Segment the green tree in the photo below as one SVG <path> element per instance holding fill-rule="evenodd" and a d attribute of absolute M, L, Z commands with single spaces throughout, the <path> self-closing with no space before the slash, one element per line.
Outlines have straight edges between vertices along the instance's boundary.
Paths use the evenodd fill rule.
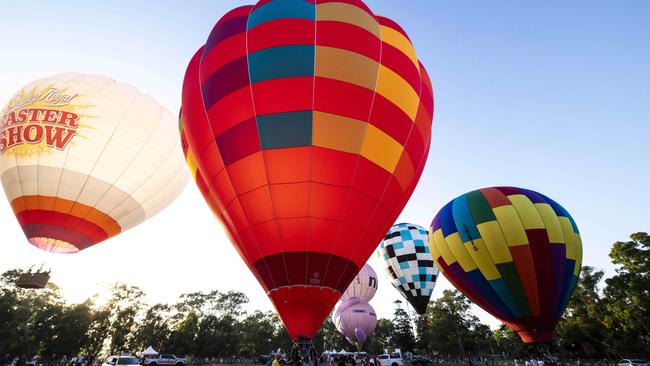
<path fill-rule="evenodd" d="M 144 308 L 144 301 L 143 303 L 144 292 L 136 287 L 124 284 L 118 283 L 112 286 L 110 298 L 105 307 L 110 310 L 109 340 L 110 338 L 109 348 L 111 353 L 135 349 L 135 340 L 134 336 L 139 315 Z"/>
<path fill-rule="evenodd" d="M 196 343 L 195 343 L 199 328 L 200 319 L 198 314 L 194 312 L 191 312 L 181 320 L 172 331 L 169 338 L 169 345 L 168 350 L 177 354 L 184 355 L 188 355 L 197 353 Z"/>
<path fill-rule="evenodd" d="M 19 355 L 39 354 L 43 352 L 52 335 L 52 322 L 63 313 L 65 304 L 59 292 L 59 288 L 54 283 L 48 283 L 44 289 L 36 290 L 22 289 L 15 286 L 16 282 L 20 276 L 24 272 L 20 270 L 11 270 L 4 273 L 0 276 L 0 348 L 4 352 Z"/>
<path fill-rule="evenodd" d="M 418 353 L 430 354 L 431 353 L 428 347 L 430 335 L 428 324 L 426 320 L 425 315 L 419 315 L 415 317 L 416 333 L 416 348 Z"/>
<path fill-rule="evenodd" d="M 96 359 L 102 351 L 106 342 L 111 323 L 111 310 L 105 307 L 98 309 L 93 309 L 91 320 L 86 336 L 86 342 L 83 348 L 84 354 L 88 356 L 91 361 Z M 67 352 L 62 354 L 68 354 Z"/>
<path fill-rule="evenodd" d="M 469 304 L 462 300 L 461 295 L 455 290 L 445 290 L 442 297 L 434 301 L 426 317 L 428 321 L 431 334 L 429 349 L 433 350 L 435 354 L 443 355 L 466 356 L 466 352 L 463 341 L 466 336 L 465 327 L 466 322 L 464 315 L 470 308 Z"/>
<path fill-rule="evenodd" d="M 78 354 L 89 341 L 88 334 L 93 318 L 90 300 L 83 303 L 67 306 L 61 306 L 56 311 L 56 316 L 44 323 L 40 332 L 44 335 L 49 335 L 48 339 L 43 341 L 41 353 L 47 355 Z"/>
<path fill-rule="evenodd" d="M 239 333 L 241 334 L 238 354 L 249 357 L 256 357 L 262 354 L 267 354 L 271 352 L 273 336 L 276 331 L 276 326 L 274 314 L 270 312 L 255 311 L 244 319 L 239 325 Z"/>
<path fill-rule="evenodd" d="M 617 274 L 605 281 L 607 285 L 604 290 L 606 314 L 603 322 L 607 329 L 607 343 L 613 347 L 619 355 L 638 355 L 642 357 L 650 356 L 650 328 L 648 321 L 650 317 L 650 237 L 646 232 L 633 233 L 628 242 L 616 242 L 610 252 L 610 257 L 615 265 L 619 266 L 616 270 Z"/>
<path fill-rule="evenodd" d="M 434 301 L 424 318 L 427 322 L 430 334 L 427 349 L 434 354 L 446 356 L 457 356 L 466 357 L 471 355 L 492 353 L 492 334 L 488 327 L 480 323 L 477 317 L 471 313 L 471 302 L 466 297 L 456 290 L 445 290 L 442 297 Z"/>
<path fill-rule="evenodd" d="M 171 331 L 170 327 L 171 319 L 171 306 L 164 304 L 155 304 L 147 309 L 142 320 L 137 326 L 135 334 L 134 344 L 137 349 L 144 349 L 149 346 L 153 346 L 157 349 L 166 349 L 169 342 L 169 338 Z"/>
<path fill-rule="evenodd" d="M 525 356 L 525 346 L 520 337 L 510 328 L 503 323 L 499 328 L 492 333 L 492 339 L 499 352 L 509 358 L 515 358 Z"/>
<path fill-rule="evenodd" d="M 288 332 L 278 316 L 274 314 L 275 330 L 274 335 L 272 341 L 272 350 L 280 350 L 284 352 L 290 352 L 293 344 L 290 336 Z"/>
<path fill-rule="evenodd" d="M 395 328 L 393 322 L 388 319 L 380 318 L 373 334 L 369 337 L 369 341 L 364 345 L 364 349 L 371 354 L 379 354 L 384 353 L 384 350 L 393 344 L 391 344 L 392 340 L 391 338 L 394 333 Z"/>
<path fill-rule="evenodd" d="M 208 315 L 199 322 L 195 340 L 196 344 L 196 350 L 193 354 L 200 357 L 219 356 L 237 356 L 238 346 L 241 337 L 240 328 L 236 319 L 229 315 L 219 317 L 212 315 Z"/>
<path fill-rule="evenodd" d="M 606 351 L 608 347 L 604 343 L 604 304 L 601 298 L 599 287 L 605 272 L 584 265 L 581 271 L 579 280 L 568 304 L 563 317 L 556 328 L 555 341 L 564 355 L 568 357 L 576 357 L 599 358 L 609 356 Z"/>
<path fill-rule="evenodd" d="M 467 341 L 465 347 L 474 355 L 491 355 L 495 354 L 496 345 L 494 341 L 493 342 L 492 332 L 488 325 L 480 323 L 479 319 L 471 315 L 469 324 L 470 336 Z"/>
<path fill-rule="evenodd" d="M 391 338 L 391 343 L 396 346 L 401 348 L 402 352 L 411 351 L 415 348 L 415 339 L 411 319 L 409 315 L 405 310 L 401 308 L 402 301 L 398 300 L 395 302 L 396 306 L 393 322 L 394 326 L 394 331 Z"/>
<path fill-rule="evenodd" d="M 317 349 L 328 350 L 335 349 L 339 350 L 345 346 L 347 346 L 347 342 L 344 338 L 338 331 L 335 326 L 330 317 L 328 317 L 319 330 L 315 338 L 315 345 Z"/>
<path fill-rule="evenodd" d="M 229 316 L 235 319 L 238 319 L 242 316 L 246 314 L 243 308 L 249 301 L 248 297 L 244 293 L 237 291 L 227 291 L 229 292 L 220 294 L 216 303 L 216 310 L 223 316 Z"/>
<path fill-rule="evenodd" d="M 16 270 L 10 270 L 0 276 L 0 349 L 8 353 L 15 354 L 34 355 L 38 354 L 48 357 L 53 354 L 64 355 L 77 354 L 82 351 L 90 355 L 97 354 L 88 352 L 88 346 L 93 342 L 90 336 L 94 334 L 91 330 L 94 320 L 95 309 L 92 302 L 88 300 L 80 304 L 67 304 L 62 298 L 56 285 L 50 282 L 45 288 L 36 290 L 19 288 L 15 285 L 17 280 L 24 271 Z M 103 334 L 107 328 L 103 328 Z"/>

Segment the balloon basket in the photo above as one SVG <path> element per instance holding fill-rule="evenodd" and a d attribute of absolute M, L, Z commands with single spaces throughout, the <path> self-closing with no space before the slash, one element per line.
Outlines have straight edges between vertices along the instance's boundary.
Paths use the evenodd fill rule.
<path fill-rule="evenodd" d="M 43 289 L 47 284 L 50 278 L 49 272 L 30 272 L 21 274 L 16 283 L 17 287 L 25 289 Z"/>
<path fill-rule="evenodd" d="M 290 362 L 294 364 L 298 362 L 305 363 L 311 362 L 312 365 L 318 365 L 318 354 L 313 343 L 313 339 L 307 338 L 299 338 L 294 341 L 292 350 L 291 354 L 291 358 Z"/>

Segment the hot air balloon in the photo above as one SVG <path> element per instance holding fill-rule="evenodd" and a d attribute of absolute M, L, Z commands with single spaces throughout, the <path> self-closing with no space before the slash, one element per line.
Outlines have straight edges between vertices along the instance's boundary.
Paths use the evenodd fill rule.
<path fill-rule="evenodd" d="M 209 207 L 215 215 L 220 223 L 225 226 L 227 224 L 222 215 L 222 208 L 208 185 L 204 177 L 205 173 L 201 172 L 197 165 L 196 158 L 197 154 L 187 142 L 187 137 L 184 130 L 184 122 L 188 117 L 192 123 L 200 123 L 201 120 L 197 121 L 193 118 L 201 118 L 201 114 L 185 114 L 182 107 L 179 116 L 179 130 L 183 153 L 185 157 L 186 163 L 195 182 L 199 190 Z M 231 242 L 235 242 L 236 238 L 232 237 L 231 231 L 225 230 L 226 233 Z"/>
<path fill-rule="evenodd" d="M 509 326 L 527 343 L 552 342 L 554 328 L 563 312 L 577 282 L 581 265 L 582 244 L 576 223 L 564 208 L 546 196 L 530 190 L 512 187 L 496 187 L 481 189 L 459 196 L 441 209 L 432 222 L 430 240 L 431 252 L 446 278 L 474 302 Z"/>
<path fill-rule="evenodd" d="M 204 183 L 208 196 L 241 256 L 269 296 L 293 339 L 311 339 L 406 203 L 420 177 L 429 148 L 433 108 L 433 99 L 430 81 L 405 32 L 393 21 L 376 15 L 359 0 L 332 1 L 324 2 L 263 0 L 254 5 L 233 9 L 218 21 L 205 44 L 189 62 L 183 86 L 182 116 L 184 134 Z"/>
<path fill-rule="evenodd" d="M 353 297 L 355 297 L 367 302 L 373 298 L 377 290 L 378 282 L 377 276 L 373 268 L 369 264 L 365 264 L 357 275 L 350 284 L 342 296 L 340 301 L 344 301 Z"/>
<path fill-rule="evenodd" d="M 30 243 L 43 250 L 60 253 L 75 253 L 116 235 L 148 219 L 164 208 L 180 193 L 186 182 L 187 178 L 174 125 L 174 116 L 151 97 L 140 93 L 133 87 L 102 76 L 69 73 L 38 80 L 23 87 L 3 109 L 0 124 L 0 171 L 3 187 L 19 222 Z"/>
<path fill-rule="evenodd" d="M 337 330 L 343 335 L 350 344 L 355 345 L 359 351 L 366 340 L 374 331 L 378 322 L 376 314 L 373 308 L 365 301 L 358 298 L 350 298 L 350 299 L 340 302 L 335 309 L 332 316 L 332 320 Z"/>
<path fill-rule="evenodd" d="M 405 223 L 401 223 L 392 226 L 379 246 L 378 255 L 384 260 L 386 275 L 393 285 L 406 299 L 420 315 L 425 313 L 439 273 L 431 257 L 428 246 L 428 234 L 425 229 L 417 225 Z"/>

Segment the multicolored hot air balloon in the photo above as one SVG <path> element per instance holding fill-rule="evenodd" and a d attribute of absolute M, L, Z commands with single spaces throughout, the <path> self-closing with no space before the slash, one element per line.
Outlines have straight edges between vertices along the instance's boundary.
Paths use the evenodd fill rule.
<path fill-rule="evenodd" d="M 358 298 L 350 298 L 350 299 L 340 302 L 335 309 L 332 315 L 332 321 L 339 332 L 343 335 L 349 343 L 356 346 L 358 350 L 361 350 L 363 344 L 374 331 L 378 322 L 376 314 L 373 308 L 365 301 Z"/>
<path fill-rule="evenodd" d="M 377 290 L 378 282 L 377 275 L 374 270 L 369 264 L 365 264 L 357 275 L 350 284 L 342 296 L 340 301 L 343 301 L 355 297 L 367 302 L 373 298 Z"/>
<path fill-rule="evenodd" d="M 530 190 L 512 187 L 496 187 L 477 190 L 460 196 L 444 206 L 434 219 L 431 226 L 430 245 L 432 254 L 445 276 L 463 293 L 484 309 L 507 324 L 527 343 L 550 342 L 553 337 L 553 331 L 576 285 L 581 266 L 582 252 L 581 238 L 575 222 L 566 210 L 556 202 L 541 194 Z"/>
<path fill-rule="evenodd" d="M 0 174 L 6 195 L 29 242 L 43 250 L 60 253 L 75 253 L 123 232 L 151 217 L 168 205 L 182 190 L 187 180 L 175 127 L 174 116 L 151 97 L 140 93 L 133 87 L 102 76 L 69 73 L 38 80 L 24 86 L 2 110 L 0 124 Z"/>
<path fill-rule="evenodd" d="M 439 272 L 431 257 L 428 245 L 428 234 L 427 230 L 417 225 L 405 223 L 401 223 L 392 226 L 379 246 L 378 255 L 384 260 L 386 275 L 393 285 L 406 299 L 420 315 L 425 314 L 433 290 L 435 286 Z"/>
<path fill-rule="evenodd" d="M 205 44 L 190 61 L 184 81 L 182 110 L 183 132 L 194 161 L 203 193 L 228 231 L 241 256 L 270 297 L 293 339 L 311 339 L 386 231 L 402 210 L 421 175 L 429 148 L 434 99 L 429 79 L 406 33 L 393 21 L 376 15 L 360 0 L 321 1 L 285 0 L 262 0 L 255 5 L 236 8 L 219 20 Z"/>

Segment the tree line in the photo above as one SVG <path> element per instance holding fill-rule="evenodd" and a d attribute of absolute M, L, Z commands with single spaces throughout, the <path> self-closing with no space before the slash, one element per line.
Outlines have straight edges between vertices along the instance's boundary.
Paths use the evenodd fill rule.
<path fill-rule="evenodd" d="M 150 345 L 159 350 L 197 358 L 232 357 L 253 359 L 277 349 L 288 351 L 291 347 L 291 339 L 274 312 L 244 311 L 249 299 L 239 291 L 222 292 L 217 291 L 182 294 L 174 304 L 146 304 L 144 292 L 136 287 L 120 283 L 111 286 L 109 301 L 102 305 L 91 299 L 79 304 L 69 304 L 62 297 L 56 285 L 49 283 L 45 289 L 36 291 L 17 288 L 15 284 L 22 271 L 10 270 L 0 275 L 0 353 L 14 355 L 40 355 L 45 357 L 82 354 L 91 359 L 121 351 L 139 351 Z M 364 350 L 372 354 L 380 354 L 389 346 L 437 357 L 460 358 L 487 356 L 512 358 L 534 353 L 553 353 L 565 358 L 603 358 L 650 357 L 650 236 L 645 233 L 634 233 L 628 241 L 615 243 L 610 252 L 611 261 L 617 266 L 615 275 L 603 281 L 604 272 L 588 266 L 583 267 L 577 287 L 556 330 L 555 343 L 542 348 L 523 344 L 515 333 L 505 326 L 493 331 L 472 314 L 470 301 L 456 290 L 447 290 L 432 303 L 424 316 L 412 315 L 398 303 L 392 319 L 379 319 L 376 330 L 364 346 Z M 352 349 L 328 318 L 314 340 L 318 350 Z"/>

